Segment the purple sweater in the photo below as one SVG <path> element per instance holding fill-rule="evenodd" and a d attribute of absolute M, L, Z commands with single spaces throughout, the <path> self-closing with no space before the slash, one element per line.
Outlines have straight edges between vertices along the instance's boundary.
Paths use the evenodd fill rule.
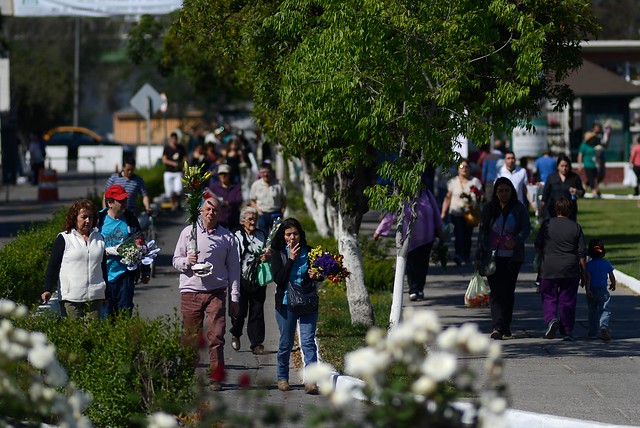
<path fill-rule="evenodd" d="M 409 251 L 426 244 L 433 242 L 436 236 L 436 230 L 441 227 L 440 209 L 434 196 L 429 190 L 423 190 L 418 198 L 416 207 L 417 217 L 412 227 L 411 240 L 409 247 Z M 386 236 L 394 223 L 396 218 L 395 214 L 387 213 L 378 226 L 376 232 L 381 235 Z M 411 217 L 411 208 L 410 204 L 405 204 L 404 212 L 405 218 L 403 226 L 403 237 L 406 236 L 408 224 Z"/>

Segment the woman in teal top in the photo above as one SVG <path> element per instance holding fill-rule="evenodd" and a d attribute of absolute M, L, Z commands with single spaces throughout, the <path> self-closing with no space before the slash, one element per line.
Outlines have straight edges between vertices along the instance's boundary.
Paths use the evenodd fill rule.
<path fill-rule="evenodd" d="M 580 144 L 577 162 L 578 162 L 578 171 L 584 168 L 587 179 L 587 184 L 590 188 L 594 197 L 598 197 L 599 193 L 597 174 L 596 151 L 595 147 L 598 142 L 598 136 L 593 132 L 589 131 L 585 133 L 584 141 Z"/>

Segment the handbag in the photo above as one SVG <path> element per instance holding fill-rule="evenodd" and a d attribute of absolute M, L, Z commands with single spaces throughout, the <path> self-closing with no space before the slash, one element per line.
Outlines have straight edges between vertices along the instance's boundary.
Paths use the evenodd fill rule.
<path fill-rule="evenodd" d="M 271 262 L 261 262 L 258 266 L 257 277 L 257 281 L 260 286 L 265 286 L 273 281 L 272 273 L 271 268 Z"/>
<path fill-rule="evenodd" d="M 301 316 L 312 314 L 318 311 L 318 302 L 319 300 L 317 290 L 314 282 L 309 286 L 304 287 L 293 285 L 290 281 L 287 286 L 287 301 L 288 309 L 296 315 Z"/>
<path fill-rule="evenodd" d="M 479 268 L 479 274 L 483 276 L 488 276 L 493 275 L 496 271 L 495 250 L 490 251 L 482 250 Z"/>
<path fill-rule="evenodd" d="M 474 227 L 478 226 L 480 223 L 480 208 L 476 206 L 471 208 L 466 208 L 463 216 L 464 221 L 467 226 Z"/>
<path fill-rule="evenodd" d="M 488 306 L 489 302 L 489 295 L 490 291 L 482 277 L 478 272 L 475 272 L 470 281 L 464 297 L 464 304 L 468 307 L 481 307 Z"/>

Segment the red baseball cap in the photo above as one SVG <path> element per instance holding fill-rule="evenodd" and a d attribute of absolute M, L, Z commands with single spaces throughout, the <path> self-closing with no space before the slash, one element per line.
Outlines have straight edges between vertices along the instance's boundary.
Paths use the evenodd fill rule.
<path fill-rule="evenodd" d="M 116 184 L 111 186 L 106 190 L 105 195 L 105 199 L 113 199 L 119 201 L 121 201 L 132 195 L 128 194 L 123 186 Z"/>

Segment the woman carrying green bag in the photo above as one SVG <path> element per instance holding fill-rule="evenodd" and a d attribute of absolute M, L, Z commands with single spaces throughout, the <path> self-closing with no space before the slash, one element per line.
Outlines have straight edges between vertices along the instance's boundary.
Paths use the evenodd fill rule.
<path fill-rule="evenodd" d="M 232 326 L 230 330 L 232 337 L 231 344 L 233 349 L 237 351 L 240 349 L 240 342 L 245 320 L 248 315 L 247 332 L 250 342 L 250 348 L 254 354 L 259 355 L 264 353 L 263 343 L 265 336 L 264 305 L 266 294 L 266 286 L 260 284 L 259 280 L 260 266 L 266 266 L 270 271 L 270 267 L 267 262 L 271 257 L 271 250 L 265 247 L 267 238 L 264 232 L 256 227 L 257 225 L 258 214 L 255 208 L 247 206 L 242 209 L 240 215 L 241 227 L 233 233 L 238 242 L 242 271 L 239 304 L 239 314 L 235 317 L 231 317 Z"/>

